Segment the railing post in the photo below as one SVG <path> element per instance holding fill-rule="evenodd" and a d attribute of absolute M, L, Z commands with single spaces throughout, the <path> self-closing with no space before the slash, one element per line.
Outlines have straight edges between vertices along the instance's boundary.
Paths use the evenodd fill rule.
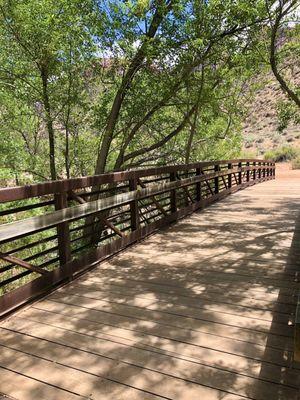
<path fill-rule="evenodd" d="M 201 182 L 197 182 L 196 185 L 196 200 L 198 203 L 201 199 Z M 196 168 L 196 176 L 200 176 L 201 174 L 201 168 Z"/>
<path fill-rule="evenodd" d="M 232 186 L 232 176 L 231 172 L 229 172 L 228 177 L 228 188 L 231 188 Z M 228 170 L 230 171 L 232 169 L 232 165 L 230 162 L 228 165 Z"/>
<path fill-rule="evenodd" d="M 256 165 L 256 163 L 254 160 L 253 165 L 254 169 L 253 170 L 253 179 L 255 182 L 256 178 L 256 167 L 255 169 Z"/>
<path fill-rule="evenodd" d="M 176 197 L 177 197 L 176 193 L 176 189 L 172 189 L 170 192 L 170 197 L 171 213 L 175 213 L 177 210 L 177 201 Z M 175 172 L 171 172 L 170 175 L 170 182 L 176 181 L 176 174 Z"/>
<path fill-rule="evenodd" d="M 139 200 L 134 200 L 130 202 L 130 208 L 131 226 L 131 230 L 134 231 L 138 229 L 140 224 L 139 216 L 138 201 Z M 137 189 L 137 179 L 135 178 L 131 178 L 133 179 L 129 179 L 129 190 L 132 191 L 136 191 Z"/>
<path fill-rule="evenodd" d="M 258 178 L 260 181 L 261 177 L 261 162 L 259 162 L 258 165 Z"/>
<path fill-rule="evenodd" d="M 64 266 L 67 262 L 71 261 L 72 256 L 71 255 L 71 247 L 70 236 L 69 225 L 67 221 L 56 226 L 57 227 L 58 250 L 60 266 Z M 54 195 L 55 210 L 60 210 L 68 207 L 67 198 L 67 192 L 62 192 L 64 193 L 59 193 Z M 69 279 L 72 275 L 72 271 L 68 268 L 66 272 Z"/>
<path fill-rule="evenodd" d="M 242 183 L 242 171 L 239 171 L 238 174 L 238 182 L 240 186 Z M 242 168 L 242 162 L 239 162 L 238 164 L 238 168 Z"/>
<path fill-rule="evenodd" d="M 184 194 L 185 206 L 187 207 L 189 204 L 189 198 L 188 191 L 188 187 L 186 187 L 182 190 L 184 190 Z M 186 171 L 186 173 L 182 176 L 185 178 L 189 177 L 188 176 L 188 171 Z"/>
<path fill-rule="evenodd" d="M 214 180 L 214 193 L 217 194 L 219 193 L 219 177 L 215 177 Z M 214 170 L 216 171 L 214 172 L 219 172 L 220 170 L 219 165 L 215 165 Z"/>
<path fill-rule="evenodd" d="M 250 180 L 250 172 L 248 169 L 246 172 L 246 179 L 248 183 Z M 248 161 L 246 164 L 246 167 L 249 167 L 250 165 L 250 164 Z"/>

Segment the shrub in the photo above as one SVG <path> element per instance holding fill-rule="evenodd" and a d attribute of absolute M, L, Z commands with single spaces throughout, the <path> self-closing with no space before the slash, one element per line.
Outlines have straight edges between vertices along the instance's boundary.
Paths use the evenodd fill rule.
<path fill-rule="evenodd" d="M 289 161 L 298 157 L 299 155 L 299 150 L 296 149 L 290 146 L 284 146 L 279 148 L 265 152 L 264 157 L 265 159 L 269 159 L 274 161 L 277 162 Z"/>
<path fill-rule="evenodd" d="M 256 150 L 243 150 L 240 154 L 240 158 L 245 159 L 258 158 L 258 155 Z"/>
<path fill-rule="evenodd" d="M 293 170 L 296 169 L 300 169 L 300 156 L 296 157 L 296 158 L 292 160 L 291 165 Z"/>

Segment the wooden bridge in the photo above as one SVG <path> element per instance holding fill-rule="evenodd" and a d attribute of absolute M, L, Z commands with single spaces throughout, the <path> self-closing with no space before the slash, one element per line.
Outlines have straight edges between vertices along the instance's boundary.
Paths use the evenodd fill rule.
<path fill-rule="evenodd" d="M 265 400 L 292 400 L 300 398 L 299 323 L 296 312 L 299 287 L 298 276 L 300 269 L 300 180 L 291 173 L 275 175 L 275 164 L 269 161 L 255 160 L 229 160 L 122 172 L 0 190 L 1 214 L 4 223 L 0 228 L 1 253 L 0 280 L 0 309 L 3 320 L 0 324 L 0 394 L 20 400 L 108 399 L 119 400 L 177 399 L 232 400 L 248 399 Z"/>

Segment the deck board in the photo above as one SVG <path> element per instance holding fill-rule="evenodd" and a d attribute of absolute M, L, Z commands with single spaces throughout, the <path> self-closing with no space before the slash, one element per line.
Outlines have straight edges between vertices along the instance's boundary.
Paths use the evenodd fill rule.
<path fill-rule="evenodd" d="M 299 399 L 300 379 L 300 365 L 293 361 L 293 321 L 299 289 L 300 255 L 300 180 L 291 175 L 291 179 L 278 179 L 257 185 L 235 194 L 153 235 L 100 265 L 95 269 L 12 316 L 0 324 L 0 392 L 19 400 L 78 399 L 136 400 L 173 399 L 237 400 L 244 399 L 269 400 L 288 400 Z"/>

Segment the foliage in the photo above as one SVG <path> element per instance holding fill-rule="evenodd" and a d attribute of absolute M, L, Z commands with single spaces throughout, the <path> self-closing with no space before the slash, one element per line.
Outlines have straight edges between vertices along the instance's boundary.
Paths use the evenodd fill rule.
<path fill-rule="evenodd" d="M 241 125 L 245 88 L 249 89 L 251 78 L 262 67 L 263 51 L 268 49 L 267 42 L 273 33 L 266 23 L 276 19 L 278 11 L 271 3 L 258 0 L 250 3 L 244 0 L 232 1 L 162 1 L 101 2 L 93 0 L 58 1 L 48 0 L 0 0 L 0 99 L 1 179 L 6 184 L 22 183 L 104 172 L 109 170 L 124 169 L 149 165 L 231 157 L 238 155 L 241 149 Z M 285 58 L 298 54 L 298 27 L 285 31 L 289 38 L 277 49 L 276 62 L 281 65 Z M 298 118 L 293 105 L 283 102 L 278 106 L 279 130 L 283 130 L 292 118 Z M 289 13 L 280 20 L 280 29 L 285 29 Z"/>
<path fill-rule="evenodd" d="M 291 163 L 292 169 L 300 169 L 300 155 L 297 156 L 297 157 L 293 159 Z"/>
<path fill-rule="evenodd" d="M 289 101 L 285 100 L 280 100 L 277 105 L 277 109 L 278 131 L 281 133 L 286 129 L 291 122 L 298 124 L 300 123 L 300 110 L 296 105 Z"/>
<path fill-rule="evenodd" d="M 56 153 L 61 149 L 62 133 L 66 128 L 66 119 L 68 124 L 68 132 L 72 121 L 72 109 L 83 101 L 79 97 L 84 89 L 84 78 L 82 74 L 82 68 L 86 68 L 94 50 L 94 44 L 87 23 L 93 12 L 93 1 L 76 1 L 68 2 L 61 0 L 23 1 L 5 0 L 1 2 L 0 43 L 0 111 L 2 118 L 6 123 L 1 128 L 6 131 L 6 137 L 10 132 L 14 135 L 18 134 L 25 151 L 30 156 L 29 165 L 24 161 L 26 170 L 45 177 L 56 178 L 60 160 L 56 160 Z M 49 170 L 39 169 L 49 158 Z M 17 170 L 22 171 L 24 166 L 17 162 Z"/>
<path fill-rule="evenodd" d="M 239 158 L 246 159 L 257 159 L 258 157 L 258 155 L 256 151 L 250 150 L 244 150 L 240 152 L 239 157 Z"/>
<path fill-rule="evenodd" d="M 264 154 L 264 158 L 268 160 L 268 159 L 272 160 L 276 162 L 288 161 L 292 160 L 298 156 L 299 154 L 299 150 L 293 147 L 289 146 L 284 146 L 273 150 L 268 151 Z"/>
<path fill-rule="evenodd" d="M 239 153 L 241 144 L 240 127 L 243 105 L 243 89 L 260 63 L 252 54 L 266 9 L 262 1 L 256 0 L 250 5 L 246 0 L 230 1 L 158 1 L 105 2 L 90 0 L 77 0 L 70 2 L 63 0 L 1 0 L 0 41 L 0 114 L 2 122 L 0 132 L 2 155 L 1 174 L 6 184 L 21 183 L 89 174 L 147 165 L 232 157 Z"/>

